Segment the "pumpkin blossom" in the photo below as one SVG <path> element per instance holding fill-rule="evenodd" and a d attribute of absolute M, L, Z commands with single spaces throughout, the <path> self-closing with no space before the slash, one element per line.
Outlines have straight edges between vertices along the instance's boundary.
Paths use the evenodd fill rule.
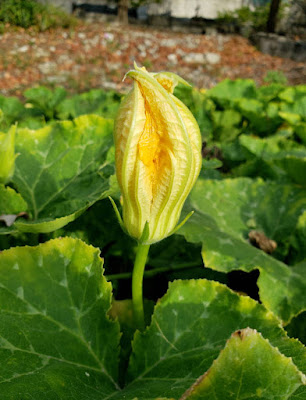
<path fill-rule="evenodd" d="M 134 79 L 134 87 L 121 104 L 116 120 L 114 134 L 116 154 L 116 172 L 123 199 L 123 224 L 129 235 L 147 244 L 155 243 L 170 235 L 174 231 L 179 220 L 183 205 L 198 176 L 202 165 L 201 150 L 201 135 L 196 121 L 187 107 L 177 98 L 172 94 L 177 82 L 187 83 L 177 75 L 170 73 L 149 73 L 143 68 L 138 68 L 135 64 L 135 68 L 125 75 Z"/>

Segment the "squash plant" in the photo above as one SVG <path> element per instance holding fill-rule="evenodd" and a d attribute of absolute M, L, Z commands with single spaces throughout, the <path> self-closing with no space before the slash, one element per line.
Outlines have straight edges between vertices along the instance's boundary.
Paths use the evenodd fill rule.
<path fill-rule="evenodd" d="M 223 157 L 221 161 L 214 158 L 204 160 L 204 166 L 183 208 L 180 220 L 186 222 L 170 237 L 151 245 L 144 277 L 144 328 L 133 312 L 131 281 L 133 265 L 137 250 L 137 242 L 122 231 L 108 197 L 112 197 L 117 213 L 121 213 L 120 191 L 115 172 L 115 151 L 113 143 L 113 120 L 97 115 L 81 115 L 71 120 L 53 120 L 34 130 L 24 126 L 13 126 L 0 136 L 1 150 L 15 142 L 14 163 L 0 185 L 0 245 L 3 250 L 0 254 L 0 400 L 55 399 L 117 400 L 276 399 L 306 399 L 306 358 L 304 329 L 306 304 L 305 217 L 306 189 L 302 171 L 305 166 L 305 149 L 302 128 L 305 117 L 295 104 L 305 100 L 292 88 L 282 89 L 283 97 L 299 96 L 295 102 L 277 108 L 277 121 L 270 125 L 270 135 L 263 135 L 261 118 L 267 118 L 265 108 L 260 111 L 258 137 L 251 133 L 257 122 L 248 96 L 260 96 L 245 84 L 224 82 L 211 93 L 189 92 L 188 103 L 195 97 L 197 101 L 187 106 L 194 109 L 201 129 L 209 123 L 222 125 L 225 110 L 235 111 L 234 122 L 239 133 L 227 141 L 224 128 L 213 127 L 209 145 L 222 147 Z M 255 165 L 271 166 L 269 178 L 261 170 L 259 176 L 254 175 Z M 4 167 L 6 151 L 0 151 L 0 169 Z M 126 230 L 135 232 L 130 225 L 127 215 L 123 221 Z M 142 233 L 137 240 L 150 241 L 148 232 Z M 291 143 L 295 150 L 292 154 L 286 147 Z M 226 92 L 229 85 L 232 90 L 232 97 Z"/>

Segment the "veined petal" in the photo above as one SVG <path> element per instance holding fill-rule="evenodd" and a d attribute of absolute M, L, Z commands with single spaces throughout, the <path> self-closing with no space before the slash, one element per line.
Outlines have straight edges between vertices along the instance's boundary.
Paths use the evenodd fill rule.
<path fill-rule="evenodd" d="M 140 239 L 144 226 L 148 221 L 149 232 L 148 243 L 152 243 L 160 240 L 167 236 L 174 228 L 178 221 L 183 204 L 199 172 L 201 164 L 201 143 L 199 130 L 189 110 L 177 99 L 171 93 L 175 85 L 181 80 L 177 75 L 169 73 L 149 74 L 145 69 L 136 67 L 126 75 L 134 79 L 134 89 L 127 97 L 120 108 L 115 127 L 116 161 L 117 175 L 123 198 L 123 219 L 127 230 L 135 239 Z"/>
<path fill-rule="evenodd" d="M 191 86 L 189 83 L 182 78 L 176 74 L 169 72 L 158 72 L 160 73 L 153 74 L 154 78 L 170 93 L 172 94 L 174 90 L 178 83 L 180 83 L 186 86 Z"/>
<path fill-rule="evenodd" d="M 136 177 L 137 145 L 145 124 L 145 114 L 144 101 L 137 84 L 135 84 L 133 89 L 126 97 L 121 105 L 115 124 L 114 134 L 116 154 L 116 174 L 123 198 L 124 208 L 124 221 L 128 215 L 134 227 L 139 225 L 141 211 L 144 215 L 144 210 L 138 204 L 135 188 L 138 184 Z M 131 234 L 130 229 L 127 228 L 128 232 Z"/>

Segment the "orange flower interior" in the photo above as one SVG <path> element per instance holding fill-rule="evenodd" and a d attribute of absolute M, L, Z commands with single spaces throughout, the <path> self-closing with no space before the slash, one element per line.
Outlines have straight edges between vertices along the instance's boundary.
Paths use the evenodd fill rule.
<path fill-rule="evenodd" d="M 169 149 L 171 152 L 172 145 L 168 137 L 166 125 L 161 117 L 160 119 L 158 109 L 153 113 L 146 101 L 145 106 L 146 119 L 144 129 L 140 137 L 138 144 L 138 150 L 139 158 L 147 168 L 147 175 L 149 179 L 148 183 L 151 189 L 152 197 L 152 203 L 158 191 L 159 185 L 170 175 L 168 171 L 171 167 L 171 160 L 169 154 Z"/>
<path fill-rule="evenodd" d="M 172 80 L 171 79 L 163 78 L 157 78 L 157 80 L 164 88 L 165 89 L 170 93 L 173 93 L 174 88 L 174 84 Z"/>

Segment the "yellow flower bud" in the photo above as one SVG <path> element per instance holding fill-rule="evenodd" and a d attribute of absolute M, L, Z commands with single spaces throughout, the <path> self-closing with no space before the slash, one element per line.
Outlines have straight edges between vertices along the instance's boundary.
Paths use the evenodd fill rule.
<path fill-rule="evenodd" d="M 177 225 L 183 205 L 198 176 L 202 165 L 201 152 L 201 135 L 196 121 L 187 107 L 171 93 L 178 82 L 187 83 L 173 73 L 149 73 L 143 68 L 138 68 L 135 64 L 135 69 L 126 74 L 134 80 L 134 88 L 125 98 L 120 107 L 115 124 L 116 172 L 123 199 L 123 223 L 128 233 L 137 240 L 143 240 L 147 245 L 161 240 L 171 234 Z M 145 238 L 143 235 L 145 229 Z"/>
<path fill-rule="evenodd" d="M 4 184 L 10 181 L 13 175 L 14 171 L 15 163 L 15 159 L 17 155 L 15 155 L 15 137 L 16 127 L 14 124 L 6 134 L 0 134 L 0 183 Z"/>

